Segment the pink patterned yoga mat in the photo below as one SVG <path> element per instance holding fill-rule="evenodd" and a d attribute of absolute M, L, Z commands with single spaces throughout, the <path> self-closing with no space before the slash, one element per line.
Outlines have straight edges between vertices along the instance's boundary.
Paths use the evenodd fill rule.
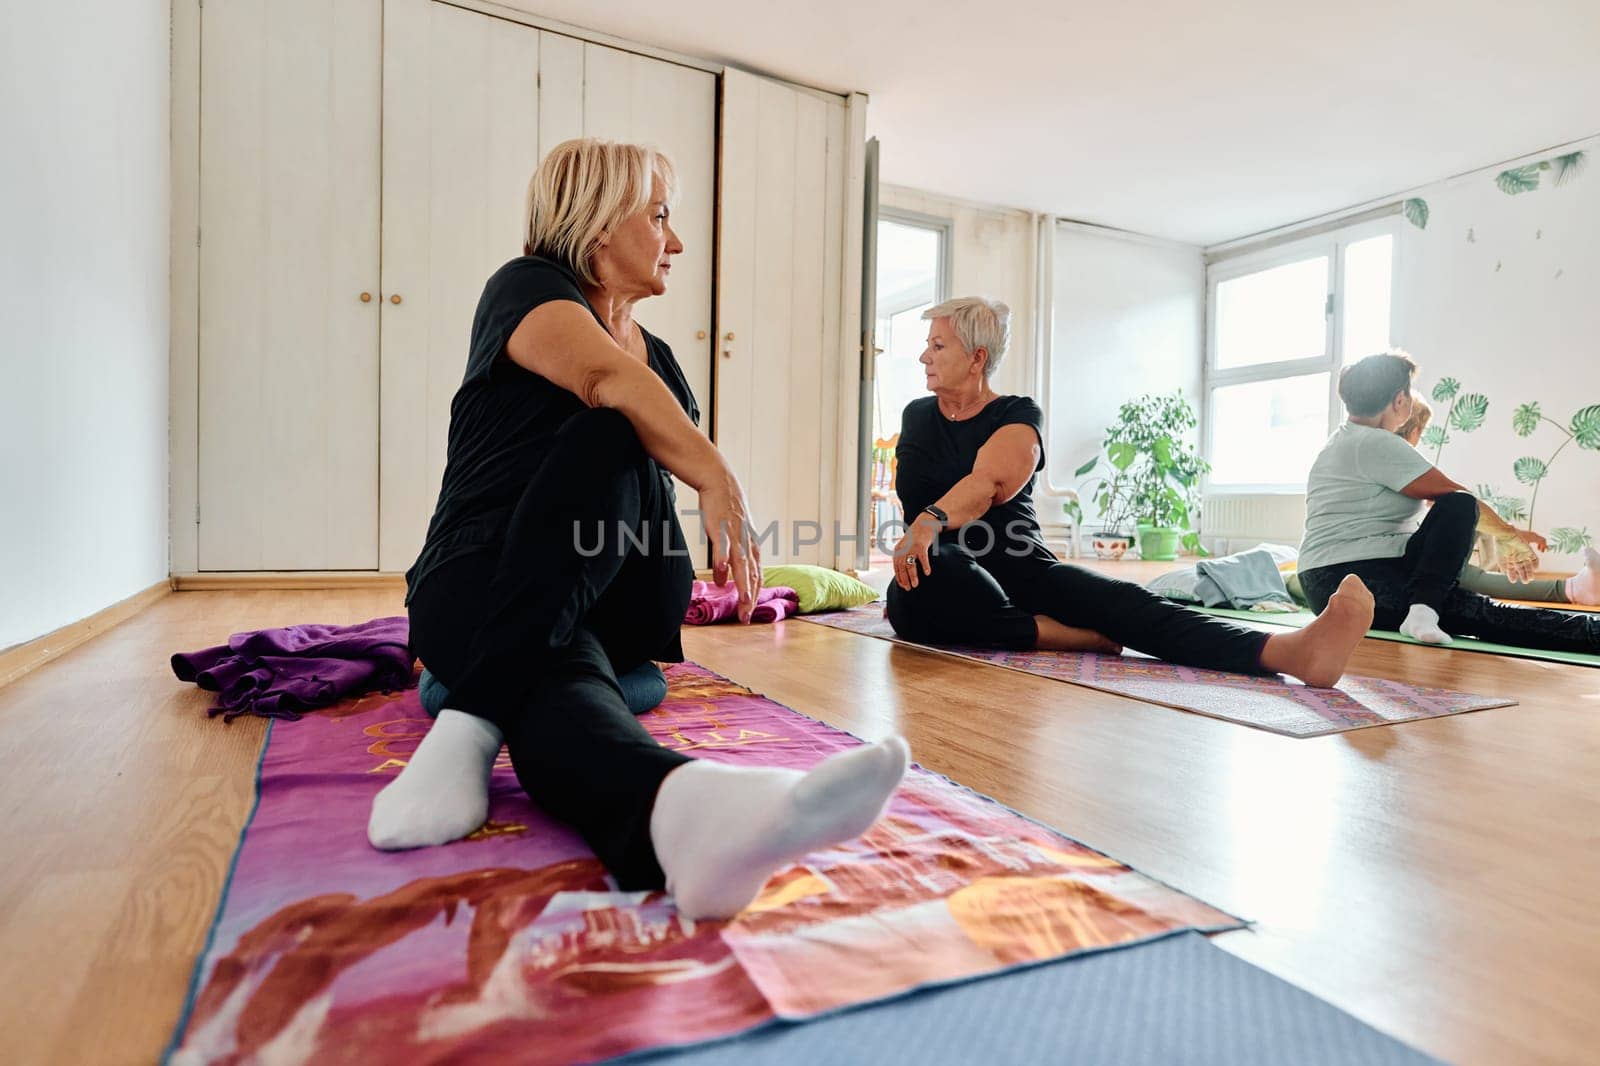
<path fill-rule="evenodd" d="M 930 646 L 901 639 L 883 615 L 883 605 L 879 603 L 807 617 L 803 620 L 926 650 L 957 656 L 1294 737 L 1312 737 L 1517 704 L 1514 700 L 1411 685 L 1403 682 L 1348 675 L 1333 689 L 1315 689 L 1281 676 L 1262 677 L 1177 665 L 1131 653 L 1120 656 L 1047 651 L 1011 651 L 955 646 Z"/>
<path fill-rule="evenodd" d="M 937 775 L 913 768 L 883 820 L 866 837 L 777 872 L 756 902 L 732 922 L 686 922 L 662 893 L 621 893 L 577 835 L 533 809 L 502 758 L 493 780 L 489 823 L 463 842 L 389 855 L 368 846 L 364 829 L 373 794 L 397 772 L 429 725 L 413 692 L 364 698 L 290 722 L 273 722 L 261 762 L 258 796 L 169 1056 L 173 1063 L 487 1062 L 578 1062 L 735 1035 L 777 1019 L 800 1020 L 903 993 L 1192 929 L 1235 929 L 1243 923 Z M 668 667 L 668 700 L 641 720 L 663 745 L 723 762 L 805 768 L 856 740 L 690 663 Z"/>

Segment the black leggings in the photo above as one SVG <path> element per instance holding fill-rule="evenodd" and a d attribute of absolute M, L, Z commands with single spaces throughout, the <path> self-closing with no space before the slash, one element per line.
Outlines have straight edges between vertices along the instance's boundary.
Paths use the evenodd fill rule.
<path fill-rule="evenodd" d="M 1060 562 L 1040 543 L 1013 543 L 977 554 L 960 544 L 956 533 L 942 533 L 928 573 L 908 592 L 891 583 L 888 592 L 888 617 L 898 634 L 908 640 L 933 644 L 960 644 L 1009 649 L 1032 649 L 1038 642 L 1036 615 L 1045 615 L 1064 625 L 1095 630 L 1121 645 L 1174 663 L 1242 673 L 1263 673 L 1259 660 L 1268 634 L 1185 608 L 1140 586 Z M 1026 546 L 1026 555 L 1011 555 Z"/>
<path fill-rule="evenodd" d="M 518 780 L 538 807 L 577 828 L 624 890 L 663 888 L 664 878 L 649 835 L 649 819 L 661 780 L 689 758 L 660 746 L 635 719 L 625 703 L 616 677 L 647 660 L 682 661 L 679 631 L 689 600 L 694 571 L 668 489 L 624 415 L 596 407 L 568 419 L 511 516 L 504 544 L 441 564 L 413 593 L 409 609 L 413 650 L 451 691 L 453 707 L 493 722 L 503 731 Z"/>
<path fill-rule="evenodd" d="M 1444 632 L 1515 646 L 1553 650 L 1600 653 L 1600 615 L 1505 604 L 1459 587 L 1459 575 L 1471 550 L 1478 511 L 1476 499 L 1467 493 L 1454 493 L 1436 500 L 1400 557 L 1355 561 L 1301 571 L 1300 582 L 1312 609 L 1320 613 L 1346 574 L 1356 574 L 1367 586 L 1375 598 L 1374 628 L 1397 630 L 1413 604 L 1420 603 L 1436 609 Z"/>

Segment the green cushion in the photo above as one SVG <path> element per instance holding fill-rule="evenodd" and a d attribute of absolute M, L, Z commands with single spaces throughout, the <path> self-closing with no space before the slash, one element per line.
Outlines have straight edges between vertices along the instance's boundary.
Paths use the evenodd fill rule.
<path fill-rule="evenodd" d="M 854 578 L 834 570 L 815 566 L 792 564 L 763 568 L 763 586 L 768 587 L 790 587 L 798 593 L 800 614 L 848 608 L 876 601 L 880 595 L 869 586 Z"/>

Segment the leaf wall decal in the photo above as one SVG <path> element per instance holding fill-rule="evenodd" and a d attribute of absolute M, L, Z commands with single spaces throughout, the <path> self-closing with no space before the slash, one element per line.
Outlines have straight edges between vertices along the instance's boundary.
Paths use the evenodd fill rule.
<path fill-rule="evenodd" d="M 1489 402 L 1488 397 L 1482 393 L 1463 394 L 1450 409 L 1449 418 L 1451 425 L 1463 432 L 1472 432 L 1481 426 L 1485 420 Z"/>
<path fill-rule="evenodd" d="M 1586 166 L 1588 159 L 1587 153 L 1582 150 L 1555 157 L 1551 160 L 1554 170 L 1553 185 L 1560 186 L 1579 176 Z"/>
<path fill-rule="evenodd" d="M 1588 450 L 1600 450 L 1600 404 L 1584 407 L 1573 416 L 1570 426 L 1570 431 L 1580 448 Z"/>
<path fill-rule="evenodd" d="M 1526 456 L 1516 460 L 1514 464 L 1514 475 L 1517 480 L 1525 484 L 1534 484 L 1543 479 L 1547 472 L 1547 463 L 1536 457 Z"/>
<path fill-rule="evenodd" d="M 1558 527 L 1551 530 L 1548 539 L 1551 549 L 1564 554 L 1575 554 L 1585 548 L 1593 545 L 1593 539 L 1586 528 Z"/>
<path fill-rule="evenodd" d="M 1515 410 L 1513 416 L 1513 427 L 1518 436 L 1525 437 L 1530 435 L 1536 430 L 1541 418 L 1541 408 L 1537 401 L 1519 405 Z"/>
<path fill-rule="evenodd" d="M 1502 171 L 1496 178 L 1496 185 L 1502 192 L 1513 195 L 1535 190 L 1539 187 L 1540 173 L 1537 163 Z"/>

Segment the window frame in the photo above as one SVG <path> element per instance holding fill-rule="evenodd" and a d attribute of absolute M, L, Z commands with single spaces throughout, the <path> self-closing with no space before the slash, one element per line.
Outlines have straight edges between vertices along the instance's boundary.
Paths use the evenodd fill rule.
<path fill-rule="evenodd" d="M 1343 415 L 1338 393 L 1338 375 L 1342 366 L 1345 253 L 1349 245 L 1380 236 L 1391 237 L 1390 284 L 1390 343 L 1395 335 L 1395 294 L 1401 255 L 1399 215 L 1364 222 L 1207 263 L 1206 272 L 1205 356 L 1202 369 L 1202 453 L 1209 463 L 1214 458 L 1215 394 L 1217 388 L 1328 373 L 1327 433 L 1331 435 Z M 1224 369 L 1217 367 L 1217 288 L 1220 283 L 1320 256 L 1327 259 L 1325 315 L 1325 353 L 1321 356 Z M 1306 483 L 1215 483 L 1209 473 L 1202 484 L 1206 495 L 1304 494 Z"/>
<path fill-rule="evenodd" d="M 888 222 L 909 227 L 935 231 L 938 235 L 939 248 L 935 282 L 935 304 L 949 299 L 952 278 L 954 219 L 895 207 L 879 206 L 876 223 Z M 884 315 L 881 308 L 874 308 L 879 319 L 893 317 Z"/>
<path fill-rule="evenodd" d="M 874 241 L 881 244 L 881 235 L 876 228 L 885 222 L 935 232 L 938 244 L 934 284 L 934 306 L 950 298 L 953 270 L 954 219 L 905 209 L 880 205 L 875 222 Z M 876 362 L 893 340 L 886 328 L 895 316 L 910 308 L 906 307 L 886 312 L 885 306 L 875 297 L 873 331 L 872 406 L 864 416 L 868 429 L 868 439 L 874 439 L 878 433 L 874 427 L 876 406 L 880 385 L 880 375 Z"/>

